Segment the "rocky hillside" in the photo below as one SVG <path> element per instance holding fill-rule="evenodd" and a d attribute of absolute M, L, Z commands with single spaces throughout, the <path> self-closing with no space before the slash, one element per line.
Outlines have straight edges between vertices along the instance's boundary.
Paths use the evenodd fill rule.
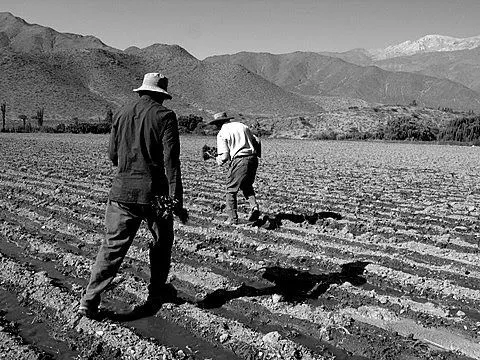
<path fill-rule="evenodd" d="M 409 40 L 396 45 L 389 46 L 383 49 L 371 50 L 369 51 L 374 60 L 379 60 L 388 59 L 401 56 L 416 55 L 414 54 L 433 52 L 445 52 L 470 49 L 473 49 L 480 46 L 480 35 L 467 38 L 457 38 L 448 36 L 436 35 L 428 35 L 416 40 Z"/>
<path fill-rule="evenodd" d="M 453 46 L 436 47 L 424 45 L 424 51 L 412 52 L 413 51 L 397 52 L 398 56 L 392 57 L 387 55 L 386 49 L 371 51 L 364 49 L 356 49 L 341 53 L 323 52 L 321 54 L 326 56 L 338 58 L 351 63 L 362 66 L 370 66 L 375 65 L 385 70 L 392 71 L 412 72 L 444 79 L 448 79 L 466 86 L 480 93 L 480 37 L 474 37 L 466 39 L 457 39 L 458 43 Z M 400 45 L 392 47 L 391 55 L 394 49 L 400 49 Z M 377 61 L 372 53 L 377 52 Z M 416 44 L 415 46 L 419 46 L 417 42 L 411 42 Z M 454 39 L 456 38 L 445 37 L 448 39 Z"/>
<path fill-rule="evenodd" d="M 40 107 L 45 109 L 45 125 L 54 125 L 77 118 L 81 121 L 104 119 L 108 109 L 114 110 L 124 103 L 137 97 L 132 89 L 139 86 L 145 72 L 160 71 L 170 78 L 169 89 L 174 98 L 165 104 L 176 110 L 179 115 L 194 114 L 206 117 L 217 111 L 225 110 L 239 117 L 279 119 L 305 117 L 312 118 L 320 114 L 340 109 L 373 107 L 382 104 L 408 104 L 415 100 L 419 106 L 449 108 L 467 110 L 480 110 L 480 94 L 474 90 L 480 87 L 480 77 L 475 76 L 478 66 L 478 49 L 436 53 L 442 56 L 433 57 L 434 52 L 374 62 L 386 69 L 375 66 L 360 66 L 348 62 L 372 63 L 372 54 L 366 50 L 358 49 L 334 56 L 301 52 L 279 55 L 263 53 L 241 53 L 229 56 L 217 56 L 200 61 L 178 45 L 155 44 L 142 49 L 131 47 L 123 51 L 110 47 L 95 37 L 58 32 L 51 28 L 29 23 L 9 13 L 0 13 L 0 102 L 7 104 L 7 126 L 19 126 L 22 122 L 18 117 L 25 114 L 34 123 L 33 116 Z M 462 60 L 462 67 L 456 66 Z"/>
<path fill-rule="evenodd" d="M 103 118 L 108 108 L 115 109 L 127 100 L 134 99 L 136 95 L 132 90 L 140 85 L 145 72 L 161 71 L 170 78 L 169 89 L 174 99 L 166 104 L 181 113 L 194 113 L 207 116 L 220 110 L 256 114 L 278 114 L 317 113 L 323 109 L 314 102 L 289 92 L 238 65 L 227 65 L 203 63 L 178 46 L 157 44 L 144 49 L 132 48 L 122 51 L 107 46 L 94 37 L 60 33 L 52 29 L 27 23 L 23 20 L 8 13 L 0 13 L 0 101 L 7 103 L 7 118 L 10 123 L 19 122 L 18 116 L 24 114 L 30 118 L 40 106 L 45 108 L 45 123 L 67 121 L 77 116 L 82 120 Z"/>
<path fill-rule="evenodd" d="M 403 57 L 407 57 L 412 55 L 432 53 L 433 56 L 439 55 L 440 53 L 467 50 L 471 50 L 480 47 L 480 35 L 466 38 L 457 38 L 448 36 L 436 35 L 427 35 L 416 40 L 408 40 L 399 44 L 389 46 L 385 48 L 375 49 L 368 49 L 360 48 L 354 49 L 344 52 L 319 52 L 323 55 L 339 58 L 352 63 L 365 66 L 374 64 L 378 61 Z"/>
<path fill-rule="evenodd" d="M 116 50 L 106 45 L 96 37 L 90 36 L 83 36 L 75 34 L 58 32 L 51 28 L 29 23 L 18 17 L 13 16 L 10 12 L 0 12 L 0 48 L 5 49 L 9 49 L 17 52 L 28 53 L 39 53 L 63 50 L 94 48 L 105 49 L 113 51 Z"/>
<path fill-rule="evenodd" d="M 480 93 L 480 47 L 469 50 L 464 50 L 444 52 L 424 53 L 408 56 L 393 58 L 374 62 L 376 65 L 386 70 L 393 71 L 404 71 L 420 73 L 426 75 L 449 79 L 462 84 Z"/>
<path fill-rule="evenodd" d="M 297 52 L 286 54 L 275 55 L 267 53 L 258 53 L 242 52 L 238 54 L 209 57 L 206 61 L 228 64 L 239 64 L 289 91 L 305 95 L 342 96 L 361 99 L 369 102 L 391 104 L 408 104 L 415 99 L 418 104 L 436 108 L 443 107 L 472 110 L 480 110 L 480 94 L 465 86 L 452 81 L 414 73 L 386 71 L 375 66 L 358 66 L 340 59 L 309 52 Z"/>
<path fill-rule="evenodd" d="M 410 119 L 418 124 L 429 123 L 438 128 L 443 128 L 451 120 L 464 116 L 464 113 L 456 113 L 412 106 L 379 105 L 371 107 L 353 107 L 328 111 L 315 115 L 302 117 L 296 116 L 288 116 L 280 119 L 276 118 L 253 118 L 241 119 L 258 132 L 274 138 L 305 139 L 330 139 L 361 138 L 365 137 L 372 138 L 387 125 L 389 121 L 401 119 Z"/>

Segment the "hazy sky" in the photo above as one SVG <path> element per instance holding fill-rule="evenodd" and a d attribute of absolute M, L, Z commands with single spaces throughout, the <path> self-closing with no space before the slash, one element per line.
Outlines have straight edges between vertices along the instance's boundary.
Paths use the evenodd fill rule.
<path fill-rule="evenodd" d="M 0 0 L 0 11 L 7 11 L 29 22 L 51 27 L 58 31 L 96 36 L 109 46 L 121 49 L 134 45 L 142 48 L 155 43 L 178 44 L 200 59 L 213 55 L 247 51 L 281 53 L 296 51 L 345 51 L 356 47 L 377 48 L 395 44 L 408 40 L 413 40 L 428 34 L 437 34 L 461 37 L 480 35 L 480 0 L 62 0 Z"/>

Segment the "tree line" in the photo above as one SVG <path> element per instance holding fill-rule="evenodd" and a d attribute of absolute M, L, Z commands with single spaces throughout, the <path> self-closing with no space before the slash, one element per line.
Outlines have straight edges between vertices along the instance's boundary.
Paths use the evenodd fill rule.
<path fill-rule="evenodd" d="M 330 131 L 315 134 L 313 138 L 321 140 L 341 140 L 345 139 L 360 140 L 382 140 L 460 142 L 480 144 L 480 115 L 469 114 L 469 115 L 451 120 L 444 125 L 440 127 L 429 119 L 422 119 L 417 116 L 404 116 L 388 120 L 386 124 L 371 131 L 361 132 L 355 126 L 345 132 L 341 133 Z M 113 113 L 112 109 L 107 109 L 104 119 L 96 122 L 82 122 L 77 118 L 72 118 L 73 122 L 69 124 L 61 123 L 55 126 L 44 126 L 44 107 L 38 108 L 36 112 L 30 119 L 35 121 L 36 125 L 29 123 L 26 115 L 17 116 L 22 122 L 22 126 L 6 128 L 6 119 L 7 105 L 4 101 L 0 106 L 2 118 L 2 132 L 40 132 L 63 133 L 85 133 L 104 134 L 110 132 L 113 121 Z M 212 135 L 212 130 L 206 127 L 201 116 L 190 114 L 178 116 L 179 132 L 184 134 Z M 252 126 L 257 134 L 262 132 L 261 126 L 258 122 Z M 271 135 L 270 132 L 262 135 Z M 307 120 L 300 118 L 305 122 Z"/>
<path fill-rule="evenodd" d="M 316 134 L 313 138 L 325 140 L 385 140 L 408 141 L 427 141 L 450 142 L 462 142 L 476 144 L 480 144 L 480 115 L 470 115 L 448 121 L 445 125 L 439 126 L 432 121 L 432 120 L 406 116 L 388 120 L 387 123 L 373 130 L 364 132 L 359 131 L 355 126 L 343 133 L 338 133 L 332 130 Z"/>
<path fill-rule="evenodd" d="M 54 126 L 44 126 L 44 108 L 42 107 L 37 110 L 36 113 L 29 118 L 27 115 L 22 114 L 17 117 L 22 123 L 22 125 L 16 126 L 6 127 L 6 122 L 7 104 L 4 102 L 0 104 L 0 109 L 2 117 L 2 132 L 36 132 L 59 133 L 83 133 L 104 134 L 110 132 L 113 121 L 113 112 L 111 108 L 107 109 L 104 119 L 93 122 L 82 122 L 78 117 L 74 117 L 70 124 L 60 123 Z M 203 134 L 202 130 L 204 126 L 203 117 L 191 114 L 189 115 L 182 115 L 178 117 L 179 131 L 183 134 Z M 32 125 L 32 119 L 34 122 Z"/>

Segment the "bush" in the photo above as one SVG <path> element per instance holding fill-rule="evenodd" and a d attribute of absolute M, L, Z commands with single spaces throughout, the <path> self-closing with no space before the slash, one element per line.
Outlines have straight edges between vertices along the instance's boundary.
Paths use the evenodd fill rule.
<path fill-rule="evenodd" d="M 180 133 L 193 133 L 197 127 L 200 123 L 203 123 L 203 119 L 201 116 L 193 115 L 195 114 L 191 114 L 187 116 L 182 115 L 178 117 L 178 124 Z"/>
<path fill-rule="evenodd" d="M 60 131 L 58 132 L 76 133 L 80 133 L 84 134 L 86 133 L 99 134 L 103 134 L 110 133 L 112 124 L 104 122 L 92 123 L 81 123 L 75 122 L 74 124 L 70 124 L 62 128 L 60 123 L 57 127 L 58 131 L 62 129 L 65 131 Z"/>
<path fill-rule="evenodd" d="M 476 142 L 476 141 L 480 140 L 480 116 L 475 116 L 473 117 L 465 117 L 457 119 L 451 120 L 439 134 L 439 140 L 444 141 Z"/>
<path fill-rule="evenodd" d="M 389 120 L 383 130 L 385 139 L 390 140 L 412 140 L 429 141 L 436 140 L 439 131 L 435 124 L 429 120 L 423 121 L 420 119 L 415 119 L 405 116 L 390 120 Z"/>
<path fill-rule="evenodd" d="M 314 135 L 313 138 L 317 140 L 336 140 L 337 138 L 337 133 L 333 131 L 324 131 Z"/>

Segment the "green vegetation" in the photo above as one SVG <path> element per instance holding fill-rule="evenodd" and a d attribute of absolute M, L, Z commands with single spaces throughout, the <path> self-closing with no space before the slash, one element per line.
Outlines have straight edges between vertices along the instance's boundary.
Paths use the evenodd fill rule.
<path fill-rule="evenodd" d="M 27 116 L 23 114 L 22 114 L 17 117 L 21 120 L 22 120 L 23 124 L 23 128 L 25 131 L 26 127 L 26 124 Z"/>
<path fill-rule="evenodd" d="M 106 115 L 105 120 L 106 123 L 111 124 L 113 123 L 113 112 L 111 108 L 108 108 Z"/>
<path fill-rule="evenodd" d="M 470 117 L 464 117 L 450 121 L 442 130 L 438 136 L 438 140 L 445 141 L 465 142 L 472 143 L 480 143 L 480 116 L 472 116 Z"/>
<path fill-rule="evenodd" d="M 321 140 L 377 140 L 457 142 L 471 144 L 480 144 L 480 115 L 475 115 L 470 112 L 453 112 L 449 109 L 439 110 L 420 108 L 413 103 L 409 106 L 393 105 L 381 105 L 373 107 L 362 107 L 352 106 L 347 109 L 324 112 L 316 116 L 298 116 L 281 118 L 269 116 L 239 115 L 239 120 L 247 124 L 256 135 L 263 137 L 289 138 Z M 44 126 L 44 108 L 40 107 L 30 119 L 36 121 L 33 126 L 27 116 L 22 114 L 17 117 L 23 122 L 21 126 L 6 127 L 5 123 L 7 103 L 1 103 L 0 108 L 2 115 L 2 132 L 32 132 L 105 134 L 110 132 L 113 121 L 113 111 L 109 107 L 103 120 L 99 117 L 97 122 L 80 121 L 76 116 L 69 123 L 59 123 L 55 126 Z M 216 134 L 217 130 L 205 125 L 202 117 L 196 114 L 178 115 L 179 133 L 184 134 L 192 134 L 212 136 Z"/>
<path fill-rule="evenodd" d="M 389 120 L 383 130 L 383 139 L 390 140 L 408 140 L 431 141 L 436 140 L 439 129 L 431 120 L 421 120 L 417 118 L 405 116 Z M 379 137 L 380 132 L 375 135 Z"/>
<path fill-rule="evenodd" d="M 44 116 L 44 108 L 42 107 L 37 110 L 36 115 L 33 116 L 32 119 L 36 119 L 37 121 L 38 127 L 42 128 L 41 127 L 43 126 Z"/>
<path fill-rule="evenodd" d="M 203 118 L 200 116 L 192 114 L 188 115 L 182 115 L 178 116 L 178 121 L 179 131 L 181 134 L 196 133 L 201 134 L 201 130 L 203 127 Z"/>
<path fill-rule="evenodd" d="M 6 111 L 6 103 L 2 103 L 0 106 L 0 108 L 2 115 L 2 132 L 5 132 L 5 127 Z"/>

